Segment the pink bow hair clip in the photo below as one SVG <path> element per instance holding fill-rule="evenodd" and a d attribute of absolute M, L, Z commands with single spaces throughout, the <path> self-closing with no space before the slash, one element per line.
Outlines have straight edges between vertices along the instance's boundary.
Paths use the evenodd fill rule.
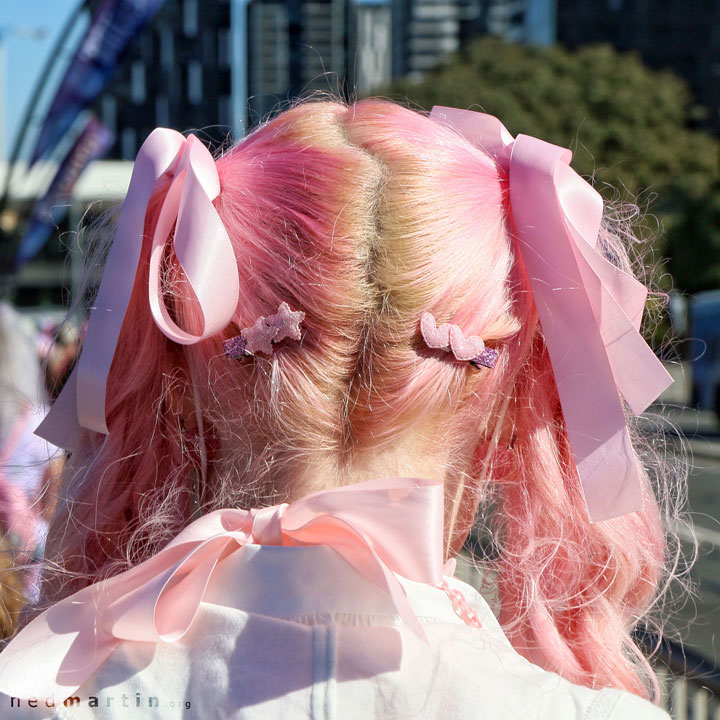
<path fill-rule="evenodd" d="M 420 328 L 423 338 L 428 347 L 435 349 L 441 349 L 452 353 L 457 360 L 470 362 L 476 368 L 484 367 L 493 368 L 497 361 L 499 354 L 497 350 L 487 348 L 483 340 L 478 336 L 464 336 L 462 331 L 457 325 L 446 323 L 438 327 L 434 316 L 428 311 L 421 316 Z"/>
<path fill-rule="evenodd" d="M 253 326 L 242 329 L 240 334 L 223 342 L 225 353 L 229 358 L 234 359 L 252 356 L 259 352 L 269 355 L 273 352 L 272 343 L 277 343 L 286 338 L 300 340 L 301 336 L 300 325 L 305 317 L 305 313 L 301 311 L 292 311 L 286 302 L 282 302 L 279 307 L 278 312 L 272 315 L 259 317 Z"/>

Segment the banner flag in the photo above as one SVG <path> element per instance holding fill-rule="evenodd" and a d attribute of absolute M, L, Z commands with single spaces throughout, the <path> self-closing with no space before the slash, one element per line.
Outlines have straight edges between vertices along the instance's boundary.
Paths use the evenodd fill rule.
<path fill-rule="evenodd" d="M 100 0 L 87 31 L 73 57 L 43 122 L 31 160 L 31 164 L 46 156 L 53 150 L 81 112 L 91 106 L 108 84 L 133 39 L 154 16 L 164 0 Z"/>
<path fill-rule="evenodd" d="M 87 166 L 94 160 L 103 157 L 114 143 L 114 134 L 96 118 L 92 116 L 87 124 L 61 163 L 45 195 L 36 202 L 31 213 L 26 230 L 15 257 L 15 269 L 17 270 L 40 250 L 51 235 L 57 225 L 65 217 L 73 188 Z"/>

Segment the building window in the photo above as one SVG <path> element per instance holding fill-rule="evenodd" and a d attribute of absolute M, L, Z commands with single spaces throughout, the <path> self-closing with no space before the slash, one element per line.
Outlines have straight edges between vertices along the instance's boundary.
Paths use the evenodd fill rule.
<path fill-rule="evenodd" d="M 191 104 L 196 105 L 200 103 L 203 95 L 202 80 L 202 65 L 197 61 L 190 61 L 187 66 L 187 96 L 188 100 Z"/>
<path fill-rule="evenodd" d="M 103 95 L 101 102 L 101 116 L 103 124 L 115 135 L 117 131 L 117 102 L 115 97 L 111 95 Z"/>
<path fill-rule="evenodd" d="M 192 37 L 196 35 L 198 31 L 198 4 L 197 0 L 183 0 L 183 32 L 188 37 Z"/>
<path fill-rule="evenodd" d="M 145 102 L 146 98 L 146 76 L 144 63 L 140 61 L 134 61 L 130 67 L 130 78 L 131 82 L 130 93 L 132 102 L 136 104 L 141 104 Z"/>
<path fill-rule="evenodd" d="M 166 70 L 172 70 L 174 63 L 174 40 L 172 31 L 169 27 L 165 26 L 160 29 L 160 57 L 161 67 Z"/>
<path fill-rule="evenodd" d="M 167 95 L 163 94 L 159 94 L 156 98 L 155 108 L 156 112 L 156 125 L 160 127 L 168 127 L 170 123 L 169 101 Z"/>
<path fill-rule="evenodd" d="M 131 160 L 135 158 L 137 146 L 136 131 L 134 127 L 126 127 L 122 129 L 121 138 L 121 152 L 123 159 Z"/>
<path fill-rule="evenodd" d="M 234 128 L 232 127 L 231 106 L 231 98 L 226 95 L 221 95 L 218 99 L 218 121 L 220 132 L 232 132 Z"/>
<path fill-rule="evenodd" d="M 217 31 L 217 67 L 224 68 L 230 67 L 230 33 L 228 28 L 222 28 Z"/>

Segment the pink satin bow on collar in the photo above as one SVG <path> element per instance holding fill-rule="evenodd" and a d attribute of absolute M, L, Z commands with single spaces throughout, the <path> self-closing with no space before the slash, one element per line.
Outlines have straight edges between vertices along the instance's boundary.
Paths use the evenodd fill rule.
<path fill-rule="evenodd" d="M 220 509 L 190 524 L 157 555 L 119 575 L 86 588 L 54 605 L 27 625 L 0 654 L 0 692 L 19 698 L 54 696 L 62 699 L 75 692 L 123 641 L 173 642 L 183 637 L 193 623 L 216 565 L 247 543 L 293 546 L 327 545 L 338 553 L 363 576 L 390 594 L 400 617 L 420 638 L 427 638 L 394 573 L 412 580 L 434 585 L 442 580 L 443 485 L 415 478 L 393 478 L 371 481 L 312 494 L 294 503 L 257 510 Z"/>
<path fill-rule="evenodd" d="M 160 330 L 170 339 L 181 344 L 191 344 L 212 336 L 226 327 L 236 312 L 239 294 L 237 265 L 230 239 L 212 203 L 220 191 L 218 174 L 212 155 L 194 135 L 185 137 L 173 130 L 158 128 L 150 134 L 137 155 L 128 191 L 119 216 L 116 235 L 109 253 L 78 364 L 47 417 L 37 430 L 37 434 L 58 446 L 73 449 L 80 426 L 104 434 L 108 433 L 105 404 L 108 376 L 140 262 L 146 213 L 150 198 L 160 183 L 170 181 L 159 215 L 150 253 L 149 301 L 153 317 Z M 174 227 L 173 248 L 178 261 L 196 296 L 204 321 L 202 334 L 194 335 L 183 330 L 171 318 L 163 301 L 160 278 L 160 264 Z"/>
<path fill-rule="evenodd" d="M 640 469 L 630 440 L 620 394 L 637 416 L 673 381 L 639 332 L 648 289 L 608 261 L 596 249 L 603 208 L 602 197 L 570 167 L 571 151 L 523 134 L 514 139 L 497 118 L 477 112 L 435 106 L 429 117 L 453 127 L 468 140 L 489 153 L 508 174 L 512 218 L 552 365 L 570 441 L 590 516 L 594 522 L 642 509 Z"/>

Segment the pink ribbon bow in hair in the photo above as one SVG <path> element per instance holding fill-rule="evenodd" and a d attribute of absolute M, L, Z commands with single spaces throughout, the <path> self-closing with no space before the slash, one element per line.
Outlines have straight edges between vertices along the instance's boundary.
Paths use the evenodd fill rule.
<path fill-rule="evenodd" d="M 444 107 L 434 107 L 429 117 L 453 127 L 469 141 L 486 151 L 508 173 L 512 219 L 553 369 L 571 446 L 591 519 L 596 522 L 643 508 L 638 460 L 632 448 L 620 394 L 637 416 L 673 381 L 639 331 L 647 293 L 645 286 L 609 262 L 596 249 L 603 208 L 602 197 L 570 167 L 571 151 L 523 134 L 514 139 L 497 118 L 481 113 Z"/>
<path fill-rule="evenodd" d="M 160 330 L 170 339 L 181 344 L 196 343 L 221 331 L 229 324 L 237 309 L 239 294 L 239 280 L 236 260 L 229 237 L 212 203 L 220 191 L 218 174 L 212 155 L 194 135 L 185 137 L 173 130 L 158 128 L 151 133 L 138 152 L 126 198 L 119 216 L 116 235 L 108 256 L 79 361 L 51 410 L 36 432 L 51 443 L 67 449 L 74 447 L 80 427 L 108 434 L 105 406 L 108 376 L 140 262 L 147 207 L 152 194 L 163 181 L 171 180 L 159 214 L 150 253 L 149 301 L 153 317 Z M 160 268 L 166 245 L 174 227 L 173 248 L 178 261 L 197 299 L 203 317 L 203 332 L 194 336 L 180 328 L 169 315 L 161 291 Z"/>
<path fill-rule="evenodd" d="M 57 603 L 30 622 L 0 654 L 0 692 L 15 698 L 66 697 L 76 692 L 123 641 L 172 642 L 179 640 L 192 626 L 216 565 L 248 543 L 291 546 L 327 545 L 339 554 L 363 576 L 390 594 L 399 616 L 422 640 L 427 638 L 394 573 L 415 581 L 435 585 L 442 581 L 443 485 L 435 481 L 407 478 L 376 480 L 315 493 L 292 503 L 258 510 L 223 509 L 210 513 L 189 525 L 157 555 L 121 574 L 88 587 Z"/>

